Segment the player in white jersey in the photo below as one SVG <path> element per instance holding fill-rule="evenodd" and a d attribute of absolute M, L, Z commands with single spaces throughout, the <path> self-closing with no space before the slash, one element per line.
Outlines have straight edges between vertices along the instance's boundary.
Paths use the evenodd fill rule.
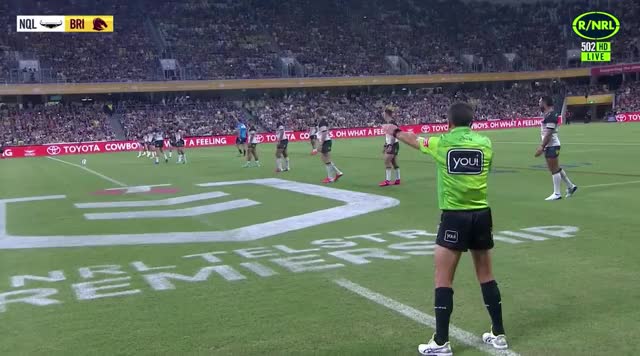
<path fill-rule="evenodd" d="M 313 124 L 309 126 L 309 136 L 310 142 L 312 149 L 311 155 L 316 155 L 318 151 L 317 146 L 318 141 L 317 137 L 318 133 L 318 129 L 317 120 L 315 120 Z"/>
<path fill-rule="evenodd" d="M 290 167 L 289 165 L 288 148 L 288 139 L 286 135 L 285 127 L 283 123 L 277 123 L 276 136 L 277 143 L 276 152 L 276 172 L 289 171 Z"/>
<path fill-rule="evenodd" d="M 257 153 L 257 149 L 258 141 L 257 133 L 255 127 L 250 127 L 248 134 L 248 145 L 246 157 L 246 162 L 243 168 L 252 167 L 251 160 L 253 156 L 254 162 L 253 166 L 257 167 L 261 167 Z"/>
<path fill-rule="evenodd" d="M 577 191 L 578 187 L 572 183 L 565 171 L 561 168 L 558 160 L 561 146 L 558 136 L 558 115 L 553 106 L 553 102 L 552 98 L 548 96 L 540 97 L 539 105 L 543 113 L 543 120 L 541 124 L 541 134 L 542 140 L 541 144 L 537 149 L 534 157 L 538 157 L 544 153 L 548 167 L 552 175 L 554 193 L 544 200 L 550 201 L 562 199 L 561 190 L 561 182 L 564 181 L 567 186 L 566 193 L 567 198 L 571 196 Z"/>
<path fill-rule="evenodd" d="M 145 135 L 141 134 L 139 134 L 135 136 L 137 140 L 140 148 L 139 153 L 137 157 L 139 158 L 147 154 L 148 148 L 146 145 L 145 139 Z"/>
<path fill-rule="evenodd" d="M 400 169 L 397 163 L 397 158 L 400 146 L 398 140 L 393 135 L 385 134 L 385 143 L 383 149 L 385 168 L 385 180 L 378 184 L 379 186 L 384 187 L 392 185 L 391 180 L 391 173 L 392 169 L 395 170 L 395 178 L 394 185 L 400 185 Z M 383 111 L 383 116 L 385 123 L 398 126 L 393 119 L 393 114 L 392 110 L 387 108 Z"/>
<path fill-rule="evenodd" d="M 174 147 L 175 147 L 173 143 L 174 143 L 174 137 L 170 134 L 167 133 L 165 136 L 165 140 L 167 143 L 167 148 L 168 158 L 171 159 L 172 157 Z M 168 130 L 164 132 L 169 132 L 172 130 Z"/>
<path fill-rule="evenodd" d="M 319 122 L 319 126 L 318 139 L 321 146 L 320 153 L 321 151 L 321 159 L 325 165 L 327 176 L 322 182 L 326 184 L 336 182 L 343 176 L 343 172 L 338 169 L 336 165 L 332 162 L 330 153 L 332 149 L 332 140 L 327 120 L 325 119 L 322 111 L 318 110 L 321 118 Z"/>
<path fill-rule="evenodd" d="M 180 130 L 181 129 L 176 129 L 172 136 L 170 137 L 170 141 L 171 146 L 175 147 L 178 155 L 177 163 L 186 164 L 186 157 L 184 151 L 185 142 L 184 139 L 184 131 Z"/>
<path fill-rule="evenodd" d="M 154 148 L 153 145 L 153 133 L 150 132 L 145 135 L 145 145 L 147 149 L 147 157 L 153 159 Z"/>
<path fill-rule="evenodd" d="M 155 164 L 159 164 L 159 157 L 158 152 L 163 154 L 165 161 L 165 163 L 168 163 L 168 158 L 166 154 L 163 149 L 164 145 L 164 136 L 163 132 L 159 129 L 154 132 L 153 137 L 153 143 L 155 148 L 154 155 L 155 160 Z"/>

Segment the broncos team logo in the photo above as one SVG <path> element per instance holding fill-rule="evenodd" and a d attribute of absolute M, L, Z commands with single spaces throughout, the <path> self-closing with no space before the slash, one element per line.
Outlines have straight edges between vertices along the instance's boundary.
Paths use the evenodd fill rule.
<path fill-rule="evenodd" d="M 102 31 L 108 27 L 107 23 L 102 19 L 98 17 L 93 20 L 93 30 L 98 31 Z"/>

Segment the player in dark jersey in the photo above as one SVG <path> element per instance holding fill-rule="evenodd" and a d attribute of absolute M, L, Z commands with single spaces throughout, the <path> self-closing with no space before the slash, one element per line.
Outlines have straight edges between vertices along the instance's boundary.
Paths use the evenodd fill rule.
<path fill-rule="evenodd" d="M 397 158 L 400 146 L 398 140 L 393 135 L 385 134 L 385 143 L 383 149 L 385 168 L 385 180 L 378 185 L 382 187 L 391 186 L 391 172 L 393 168 L 395 171 L 395 178 L 394 185 L 400 185 L 400 169 L 397 163 Z M 398 126 L 393 117 L 393 111 L 388 108 L 383 111 L 383 117 L 386 124 L 391 124 Z"/>
<path fill-rule="evenodd" d="M 290 167 L 289 165 L 288 148 L 288 139 L 286 135 L 286 131 L 285 127 L 282 122 L 277 123 L 276 136 L 277 143 L 276 152 L 276 172 L 289 171 Z"/>
<path fill-rule="evenodd" d="M 558 159 L 561 146 L 557 131 L 558 131 L 558 114 L 554 109 L 552 98 L 548 96 L 540 97 L 539 104 L 544 117 L 541 126 L 541 134 L 542 140 L 541 144 L 537 149 L 534 157 L 538 157 L 544 153 L 548 167 L 552 175 L 554 193 L 544 200 L 551 201 L 562 199 L 561 190 L 561 182 L 564 181 L 567 186 L 566 193 L 566 198 L 570 197 L 577 191 L 578 187 L 572 183 L 565 171 L 561 168 Z"/>

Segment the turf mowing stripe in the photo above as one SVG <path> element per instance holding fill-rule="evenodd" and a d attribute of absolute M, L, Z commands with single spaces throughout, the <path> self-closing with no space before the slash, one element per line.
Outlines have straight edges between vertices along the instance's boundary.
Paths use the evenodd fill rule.
<path fill-rule="evenodd" d="M 636 181 L 631 181 L 625 182 L 611 183 L 599 184 L 591 185 L 581 186 L 578 188 L 589 188 L 602 187 L 615 186 L 622 185 L 635 184 L 640 183 L 640 180 Z"/>
<path fill-rule="evenodd" d="M 123 187 L 127 187 L 128 185 L 111 178 L 104 175 L 100 173 L 83 166 L 69 162 L 59 159 L 52 157 L 46 157 L 49 159 L 66 164 L 80 168 L 86 171 L 102 178 L 110 182 L 120 186 Z"/>
<path fill-rule="evenodd" d="M 359 285 L 346 279 L 338 279 L 333 281 L 340 286 L 348 290 L 380 305 L 392 310 L 416 322 L 435 329 L 436 323 L 434 317 L 404 304 Z M 453 325 L 450 325 L 450 336 L 451 336 L 464 344 L 475 348 L 490 355 L 496 355 L 519 356 L 519 354 L 510 350 L 498 350 L 484 343 L 481 338 L 472 334 Z"/>

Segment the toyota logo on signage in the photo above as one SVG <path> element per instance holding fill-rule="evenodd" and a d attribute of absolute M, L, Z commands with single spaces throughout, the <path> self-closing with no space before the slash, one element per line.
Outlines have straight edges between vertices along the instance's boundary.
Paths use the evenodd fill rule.
<path fill-rule="evenodd" d="M 258 143 L 262 143 L 264 139 L 264 138 L 262 134 L 257 134 L 256 136 L 256 140 Z"/>
<path fill-rule="evenodd" d="M 429 133 L 430 131 L 430 126 L 427 125 L 423 125 L 421 128 L 421 132 L 424 133 Z"/>
<path fill-rule="evenodd" d="M 61 151 L 60 147 L 58 146 L 48 146 L 47 149 L 47 153 L 50 155 L 58 155 Z"/>

